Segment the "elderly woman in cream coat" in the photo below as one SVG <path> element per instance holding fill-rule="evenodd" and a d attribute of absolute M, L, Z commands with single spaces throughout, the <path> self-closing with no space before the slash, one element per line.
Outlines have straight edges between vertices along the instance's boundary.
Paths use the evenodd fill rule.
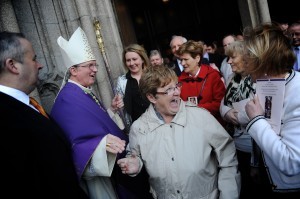
<path fill-rule="evenodd" d="M 154 198 L 182 198 L 186 199 L 197 198 L 213 199 L 220 198 L 235 199 L 239 198 L 240 181 L 240 177 L 237 166 L 236 150 L 232 139 L 224 129 L 209 112 L 190 103 L 186 103 L 180 99 L 180 92 L 181 84 L 177 82 L 177 77 L 174 71 L 166 67 L 149 67 L 143 74 L 140 81 L 140 88 L 143 96 L 152 103 L 143 115 L 133 123 L 129 136 L 128 154 L 126 158 L 121 159 L 117 162 L 121 168 L 123 173 L 134 176 L 138 174 L 143 164 L 148 172 L 151 187 Z"/>

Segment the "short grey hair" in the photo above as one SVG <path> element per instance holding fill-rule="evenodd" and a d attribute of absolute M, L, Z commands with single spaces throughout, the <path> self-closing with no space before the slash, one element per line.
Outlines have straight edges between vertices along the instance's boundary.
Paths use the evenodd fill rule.
<path fill-rule="evenodd" d="M 152 56 L 159 55 L 162 59 L 162 56 L 160 52 L 161 51 L 155 50 L 151 50 L 149 56 L 149 58 L 154 57 Z"/>
<path fill-rule="evenodd" d="M 173 35 L 170 42 L 170 46 L 171 48 L 172 41 L 176 38 L 180 38 L 182 41 L 182 43 L 186 43 L 187 41 L 187 39 L 185 37 L 176 35 Z"/>
<path fill-rule="evenodd" d="M 22 39 L 26 39 L 24 35 L 22 33 L 8 32 L 5 31 L 0 33 L 0 71 L 2 70 L 5 65 L 6 60 L 10 58 L 21 63 L 23 63 L 24 58 L 25 50 L 24 46 L 21 44 L 20 40 Z"/>

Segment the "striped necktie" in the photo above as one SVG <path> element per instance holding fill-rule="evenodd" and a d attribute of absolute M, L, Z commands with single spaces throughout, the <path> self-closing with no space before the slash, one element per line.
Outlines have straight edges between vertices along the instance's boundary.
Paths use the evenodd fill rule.
<path fill-rule="evenodd" d="M 30 97 L 30 104 L 36 108 L 42 115 L 49 119 L 48 115 L 47 114 L 43 108 L 34 98 Z"/>

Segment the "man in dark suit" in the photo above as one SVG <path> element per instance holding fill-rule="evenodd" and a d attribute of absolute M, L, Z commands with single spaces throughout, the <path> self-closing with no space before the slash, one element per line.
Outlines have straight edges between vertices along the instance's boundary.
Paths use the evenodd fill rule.
<path fill-rule="evenodd" d="M 294 64 L 293 69 L 297 71 L 300 71 L 300 20 L 295 22 L 294 22 L 289 26 L 288 31 L 288 35 L 290 38 L 292 45 L 293 52 L 294 52 L 297 59 L 296 60 Z"/>
<path fill-rule="evenodd" d="M 35 89 L 38 81 L 38 73 L 42 66 L 36 59 L 36 55 L 30 42 L 21 33 L 1 32 L 0 35 L 0 105 L 1 137 L 0 156 L 2 160 L 1 168 L 2 192 L 8 198 L 61 199 L 70 198 L 75 199 L 88 198 L 80 187 L 76 175 L 70 151 L 71 146 L 68 145 L 62 131 L 54 121 L 43 115 L 30 104 L 29 94 Z"/>
<path fill-rule="evenodd" d="M 170 45 L 171 50 L 173 55 L 174 55 L 173 60 L 173 61 L 170 65 L 173 69 L 178 77 L 181 73 L 183 71 L 183 67 L 180 63 L 180 61 L 178 55 L 177 56 L 176 52 L 183 43 L 187 42 L 187 39 L 185 37 L 174 35 L 171 40 Z"/>

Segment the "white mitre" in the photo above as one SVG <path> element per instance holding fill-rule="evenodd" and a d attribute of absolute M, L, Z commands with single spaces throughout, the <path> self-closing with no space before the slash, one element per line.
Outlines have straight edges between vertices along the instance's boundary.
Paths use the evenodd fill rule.
<path fill-rule="evenodd" d="M 83 31 L 79 26 L 75 32 L 74 32 L 69 41 L 65 40 L 61 35 L 57 40 L 57 42 L 60 47 L 60 49 L 64 63 L 65 67 L 69 69 L 71 66 L 78 65 L 78 64 L 93 60 L 96 60 L 91 47 L 89 43 L 86 35 L 84 31 Z"/>

